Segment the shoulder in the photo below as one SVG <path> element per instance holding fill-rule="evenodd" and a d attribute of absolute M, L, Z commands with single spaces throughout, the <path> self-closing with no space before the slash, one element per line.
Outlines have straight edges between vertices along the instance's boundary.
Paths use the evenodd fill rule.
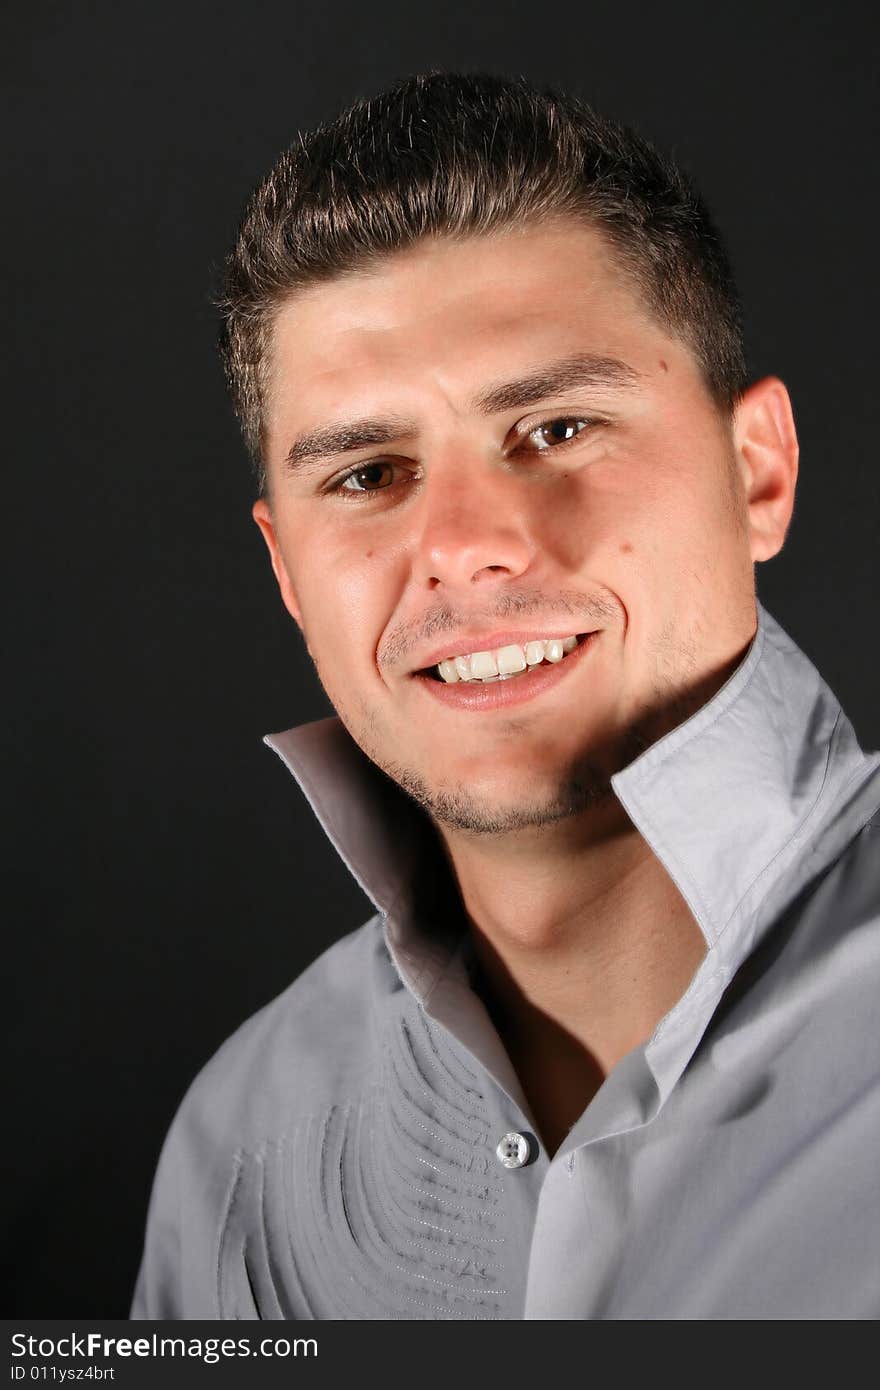
<path fill-rule="evenodd" d="M 284 992 L 245 1022 L 220 1048 L 194 1080 L 179 1107 L 165 1140 L 153 1185 L 144 1252 L 131 1315 L 135 1318 L 218 1317 L 214 1269 L 219 1231 L 224 1228 L 240 1169 L 249 1154 L 257 1159 L 307 1116 L 326 1111 L 362 1089 L 375 1064 L 380 1018 L 403 989 L 385 945 L 380 918 L 376 917 L 326 950 Z"/>
<path fill-rule="evenodd" d="M 360 1088 L 372 1064 L 377 1014 L 402 987 L 386 948 L 378 915 L 325 950 L 286 990 L 240 1026 L 218 1050 L 193 1081 L 178 1111 L 174 1126 L 211 1143 L 219 1139 L 246 1148 L 274 1137 L 296 1116 L 309 1113 Z"/>

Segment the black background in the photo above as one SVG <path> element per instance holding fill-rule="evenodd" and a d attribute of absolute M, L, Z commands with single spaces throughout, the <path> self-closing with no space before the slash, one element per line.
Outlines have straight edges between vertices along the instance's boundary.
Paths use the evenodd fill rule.
<path fill-rule="evenodd" d="M 9 173 L 3 218 L 6 315 L 4 594 L 7 600 L 4 818 L 7 1104 L 4 1250 L 8 1260 L 7 1316 L 125 1316 L 138 1261 L 150 1180 L 165 1127 L 193 1073 L 236 1025 L 285 986 L 327 943 L 364 920 L 368 909 L 261 735 L 328 712 L 293 625 L 282 608 L 249 510 L 254 492 L 214 356 L 213 284 L 248 190 L 298 130 L 411 72 L 438 67 L 517 73 L 572 89 L 668 148 L 694 173 L 727 236 L 745 301 L 752 374 L 779 373 L 792 392 L 803 451 L 798 503 L 785 554 L 758 571 L 761 598 L 824 672 L 868 747 L 880 743 L 876 625 L 877 117 L 875 8 L 856 3 L 645 4 L 449 3 L 432 15 L 400 3 L 97 3 L 21 5 L 5 27 L 2 61 Z"/>

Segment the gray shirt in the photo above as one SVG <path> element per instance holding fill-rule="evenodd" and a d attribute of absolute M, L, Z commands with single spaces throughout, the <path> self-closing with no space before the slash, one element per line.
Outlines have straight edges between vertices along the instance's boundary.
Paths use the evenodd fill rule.
<path fill-rule="evenodd" d="M 810 662 L 760 606 L 758 632 L 740 666 L 710 702 L 612 779 L 615 793 L 684 896 L 706 940 L 707 953 L 685 994 L 649 1038 L 614 1068 L 554 1156 L 548 1156 L 502 1043 L 472 985 L 468 944 L 444 906 L 431 839 L 420 813 L 366 760 L 335 719 L 267 739 L 290 767 L 339 853 L 377 908 L 377 916 L 332 947 L 225 1044 L 192 1085 L 173 1123 L 157 1170 L 133 1318 L 294 1319 L 874 1318 L 880 1315 L 880 1204 L 876 1197 L 880 1125 L 880 859 L 880 754 L 864 755 L 839 704 Z M 497 1146 L 512 1133 L 508 1146 L 520 1166 L 504 1167 Z"/>

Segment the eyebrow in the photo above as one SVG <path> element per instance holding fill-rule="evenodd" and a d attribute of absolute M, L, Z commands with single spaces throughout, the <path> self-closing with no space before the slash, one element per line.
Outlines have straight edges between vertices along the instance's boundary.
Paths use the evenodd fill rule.
<path fill-rule="evenodd" d="M 472 407 L 481 414 L 492 414 L 523 407 L 574 388 L 625 390 L 635 389 L 642 380 L 640 373 L 623 361 L 613 357 L 590 355 L 576 355 L 547 364 L 517 379 L 493 385 L 480 392 L 472 401 Z"/>
<path fill-rule="evenodd" d="M 482 415 L 491 415 L 528 406 L 547 398 L 575 388 L 620 391 L 635 390 L 642 381 L 642 374 L 618 358 L 581 354 L 545 364 L 519 378 L 490 385 L 469 400 L 469 409 Z M 417 433 L 418 427 L 412 420 L 392 416 L 382 418 L 370 417 L 318 428 L 303 434 L 294 441 L 284 460 L 285 472 L 296 472 L 308 464 L 365 448 L 383 446 Z"/>
<path fill-rule="evenodd" d="M 297 437 L 286 456 L 284 466 L 287 471 L 296 471 L 305 464 L 368 447 L 381 446 L 415 433 L 417 428 L 414 422 L 395 417 L 369 418 L 318 428 Z"/>

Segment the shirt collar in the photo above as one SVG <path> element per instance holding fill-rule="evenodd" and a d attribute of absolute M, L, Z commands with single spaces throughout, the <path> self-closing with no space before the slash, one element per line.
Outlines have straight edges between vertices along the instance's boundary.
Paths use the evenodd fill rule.
<path fill-rule="evenodd" d="M 775 916 L 806 882 L 835 858 L 880 803 L 880 754 L 864 755 L 840 704 L 809 660 L 759 602 L 757 631 L 746 655 L 722 688 L 698 711 L 611 779 L 616 795 L 685 898 L 707 942 L 712 969 L 699 971 L 699 980 L 729 976 L 765 927 L 769 903 Z M 403 982 L 423 1000 L 454 954 L 455 939 L 444 930 L 442 912 L 431 912 L 437 857 L 436 838 L 426 816 L 362 753 L 335 716 L 265 738 L 288 766 L 350 872 L 386 919 L 386 940 Z"/>

